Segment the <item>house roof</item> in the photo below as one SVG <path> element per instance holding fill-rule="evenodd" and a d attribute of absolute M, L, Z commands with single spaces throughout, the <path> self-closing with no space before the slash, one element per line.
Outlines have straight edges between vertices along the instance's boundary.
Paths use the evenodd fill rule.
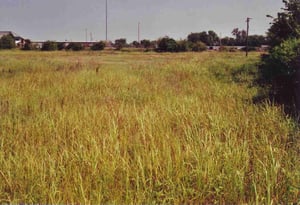
<path fill-rule="evenodd" d="M 15 33 L 11 31 L 0 31 L 0 38 L 6 35 L 11 35 L 15 38 L 22 38 L 22 37 Z"/>

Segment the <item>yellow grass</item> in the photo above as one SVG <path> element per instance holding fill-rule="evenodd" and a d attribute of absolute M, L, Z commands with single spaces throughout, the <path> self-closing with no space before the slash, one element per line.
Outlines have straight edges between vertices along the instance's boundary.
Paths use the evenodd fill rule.
<path fill-rule="evenodd" d="M 247 60 L 242 53 L 217 53 L 213 52 L 172 54 L 104 52 L 38 52 L 0 51 L 0 203 L 55 204 L 139 204 L 164 203 L 179 204 L 186 203 L 271 204 L 299 202 L 300 167 L 299 156 L 299 135 L 298 128 L 294 122 L 283 114 L 282 108 L 271 103 L 253 104 L 251 99 L 258 94 L 259 88 L 253 83 L 257 70 L 260 55 L 253 52 Z"/>

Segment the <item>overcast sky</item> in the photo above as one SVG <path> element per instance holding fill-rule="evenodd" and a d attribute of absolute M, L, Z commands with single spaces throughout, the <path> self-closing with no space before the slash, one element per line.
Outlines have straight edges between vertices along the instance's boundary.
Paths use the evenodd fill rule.
<path fill-rule="evenodd" d="M 231 31 L 235 28 L 245 29 L 246 25 L 245 21 L 247 17 L 252 17 L 250 25 L 250 34 L 265 34 L 269 27 L 270 19 L 266 18 L 266 14 L 275 15 L 283 5 L 282 0 L 108 0 L 108 36 L 109 40 L 114 40 L 118 38 L 126 38 L 128 42 L 138 39 L 138 22 L 140 22 L 141 34 L 141 39 L 149 39 L 154 40 L 160 37 L 167 36 L 177 39 L 185 39 L 189 33 L 213 30 L 219 35 L 223 36 L 231 36 Z M 105 40 L 105 0 L 0 0 L 0 31 L 6 30 L 15 32 L 24 37 L 32 40 L 85 41 L 87 32 L 89 41 L 92 33 L 93 40 Z"/>

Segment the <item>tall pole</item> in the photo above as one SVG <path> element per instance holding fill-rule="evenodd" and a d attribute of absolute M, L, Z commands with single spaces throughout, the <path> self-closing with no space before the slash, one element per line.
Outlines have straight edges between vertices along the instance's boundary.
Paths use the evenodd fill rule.
<path fill-rule="evenodd" d="M 138 22 L 138 43 L 140 43 L 140 22 Z"/>
<path fill-rule="evenodd" d="M 88 39 L 88 33 L 86 28 L 85 31 L 86 39 L 85 39 L 87 43 Z"/>
<path fill-rule="evenodd" d="M 108 40 L 108 4 L 107 0 L 106 1 L 106 43 Z"/>
<path fill-rule="evenodd" d="M 246 41 L 246 57 L 248 57 L 248 43 L 249 29 L 249 23 L 251 18 L 248 17 L 246 21 L 247 23 L 247 28 Z"/>

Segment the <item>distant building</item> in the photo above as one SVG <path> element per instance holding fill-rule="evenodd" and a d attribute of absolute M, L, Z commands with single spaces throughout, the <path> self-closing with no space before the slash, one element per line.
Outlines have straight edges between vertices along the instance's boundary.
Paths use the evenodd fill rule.
<path fill-rule="evenodd" d="M 25 39 L 20 36 L 17 34 L 11 31 L 0 31 L 0 38 L 2 38 L 4 36 L 9 35 L 13 37 L 15 41 L 16 46 L 22 48 L 25 44 Z"/>

